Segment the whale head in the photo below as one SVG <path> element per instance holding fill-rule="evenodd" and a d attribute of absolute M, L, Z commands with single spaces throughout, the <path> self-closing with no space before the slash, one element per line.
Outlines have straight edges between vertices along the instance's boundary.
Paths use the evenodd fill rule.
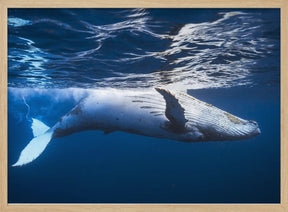
<path fill-rule="evenodd" d="M 240 128 L 238 133 L 234 133 L 234 136 L 237 140 L 237 138 L 242 139 L 250 138 L 255 136 L 261 134 L 261 131 L 259 127 L 257 122 L 252 120 L 248 120 L 250 121 L 246 121 L 246 123 L 243 123 L 243 124 Z"/>
<path fill-rule="evenodd" d="M 165 114 L 169 122 L 169 130 L 181 136 L 179 140 L 190 142 L 201 141 L 213 141 L 236 140 L 240 140 L 250 138 L 261 133 L 257 122 L 245 120 L 229 113 L 214 106 L 189 95 L 181 92 L 172 93 L 166 89 L 160 88 L 154 88 L 165 98 L 166 106 Z"/>
<path fill-rule="evenodd" d="M 260 134 L 261 131 L 256 121 L 249 120 L 245 120 L 215 108 L 216 112 L 213 117 L 210 112 L 209 122 L 208 120 L 196 122 L 195 124 L 195 120 L 191 121 L 188 120 L 186 127 L 187 131 L 185 135 L 188 141 L 194 141 L 192 140 L 201 141 L 216 141 L 235 140 L 239 140 L 248 139 Z"/>
<path fill-rule="evenodd" d="M 260 134 L 261 132 L 260 130 L 257 122 L 249 120 L 249 121 L 244 120 L 235 116 L 232 116 L 236 119 L 232 121 L 230 120 L 223 124 L 206 131 L 205 136 L 206 134 L 206 139 L 213 140 L 239 140 L 248 139 Z"/>

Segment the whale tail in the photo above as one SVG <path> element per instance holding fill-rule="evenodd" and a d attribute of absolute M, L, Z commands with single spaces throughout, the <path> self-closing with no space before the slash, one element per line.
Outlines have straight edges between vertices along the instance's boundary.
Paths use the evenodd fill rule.
<path fill-rule="evenodd" d="M 31 162 L 37 158 L 45 149 L 52 138 L 54 129 L 50 128 L 40 121 L 32 118 L 32 125 L 31 125 L 34 137 L 22 151 L 18 160 L 15 164 L 11 165 L 13 166 L 11 167 L 22 166 Z"/>

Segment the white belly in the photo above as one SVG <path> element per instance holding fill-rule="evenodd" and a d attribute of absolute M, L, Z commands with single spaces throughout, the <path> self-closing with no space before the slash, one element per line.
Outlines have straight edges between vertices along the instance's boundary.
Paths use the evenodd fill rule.
<path fill-rule="evenodd" d="M 165 115 L 165 102 L 160 94 L 152 90 L 151 92 L 135 92 L 133 91 L 121 92 L 113 90 L 107 91 L 95 91 L 95 94 L 88 97 L 76 107 L 81 107 L 74 113 L 68 114 L 61 119 L 61 124 L 54 127 L 59 127 L 64 130 L 70 128 L 74 132 L 89 129 L 102 130 L 106 132 L 121 131 L 154 137 L 171 138 L 177 136 L 173 133 L 164 128 L 168 121 Z"/>

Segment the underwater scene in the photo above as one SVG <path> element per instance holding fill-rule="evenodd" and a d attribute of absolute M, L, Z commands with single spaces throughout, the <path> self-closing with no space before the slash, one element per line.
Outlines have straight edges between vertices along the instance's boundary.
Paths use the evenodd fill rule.
<path fill-rule="evenodd" d="M 139 8 L 133 9 L 32 9 L 8 8 L 8 203 L 280 203 L 280 9 L 143 9 Z M 233 126 L 255 126 L 251 132 Z M 121 113 L 124 121 L 117 126 Z M 240 137 L 243 130 L 246 134 Z M 96 107 L 99 113 L 95 115 Z"/>

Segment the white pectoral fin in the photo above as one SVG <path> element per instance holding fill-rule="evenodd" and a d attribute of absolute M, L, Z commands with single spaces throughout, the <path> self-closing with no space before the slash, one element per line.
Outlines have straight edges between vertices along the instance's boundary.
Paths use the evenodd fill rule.
<path fill-rule="evenodd" d="M 35 136 L 22 151 L 18 160 L 15 164 L 12 165 L 13 167 L 20 166 L 27 164 L 31 162 L 37 158 L 45 149 L 52 138 L 53 134 L 53 129 L 51 129 L 40 135 L 39 134 L 41 131 L 42 133 L 44 129 L 48 128 L 46 125 L 39 121 L 33 118 L 32 129 Z"/>
<path fill-rule="evenodd" d="M 185 124 L 187 121 L 184 114 L 184 109 L 180 104 L 177 98 L 167 90 L 160 88 L 154 88 L 164 97 L 166 104 L 166 109 L 165 114 L 166 116 L 172 124 L 180 130 L 185 128 Z"/>

